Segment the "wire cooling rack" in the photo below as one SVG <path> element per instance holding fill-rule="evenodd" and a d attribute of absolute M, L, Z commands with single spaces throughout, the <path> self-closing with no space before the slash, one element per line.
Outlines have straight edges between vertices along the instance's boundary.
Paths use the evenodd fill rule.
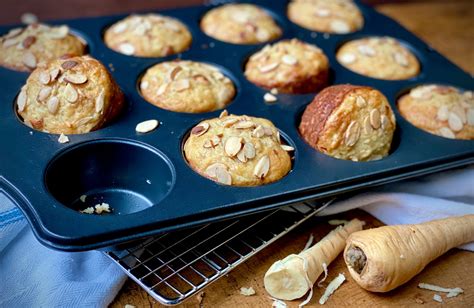
<path fill-rule="evenodd" d="M 140 244 L 122 250 L 106 252 L 106 254 L 120 266 L 130 278 L 136 282 L 157 301 L 165 305 L 177 305 L 226 274 L 239 265 L 329 205 L 332 201 L 321 203 L 304 203 L 279 209 L 238 218 L 204 225 L 192 228 L 163 234 L 143 240 Z"/>

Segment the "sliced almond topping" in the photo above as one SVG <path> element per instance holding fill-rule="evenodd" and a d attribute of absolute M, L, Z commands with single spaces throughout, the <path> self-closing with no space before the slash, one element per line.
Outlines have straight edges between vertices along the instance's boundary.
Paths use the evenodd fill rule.
<path fill-rule="evenodd" d="M 370 116 L 368 116 L 364 119 L 363 123 L 364 131 L 366 134 L 369 134 L 373 132 L 373 130 L 372 126 L 370 122 Z"/>
<path fill-rule="evenodd" d="M 43 87 L 45 88 L 41 88 L 41 89 L 38 93 L 37 100 L 41 102 L 45 101 L 48 98 L 52 91 L 52 88 L 50 87 Z"/>
<path fill-rule="evenodd" d="M 113 27 L 113 32 L 116 33 L 121 33 L 125 31 L 128 27 L 127 23 L 123 22 L 121 22 L 117 24 Z"/>
<path fill-rule="evenodd" d="M 455 105 L 451 110 L 451 112 L 455 113 L 461 120 L 463 124 L 466 124 L 467 122 L 467 116 L 465 111 L 463 107 L 459 105 Z"/>
<path fill-rule="evenodd" d="M 173 83 L 174 85 L 174 89 L 179 92 L 182 91 L 186 90 L 186 89 L 190 88 L 190 84 L 189 79 L 182 79 L 178 80 Z"/>
<path fill-rule="evenodd" d="M 437 119 L 441 121 L 447 121 L 449 116 L 449 111 L 448 107 L 444 105 L 439 108 L 437 114 Z"/>
<path fill-rule="evenodd" d="M 37 62 L 36 58 L 32 52 L 27 51 L 23 56 L 22 60 L 25 65 L 26 66 L 31 69 L 32 69 L 36 68 Z"/>
<path fill-rule="evenodd" d="M 216 172 L 218 169 L 222 169 L 227 171 L 228 169 L 229 168 L 225 165 L 221 163 L 215 163 L 210 165 L 205 169 L 204 173 L 210 177 L 215 178 L 216 176 Z"/>
<path fill-rule="evenodd" d="M 154 130 L 158 127 L 159 123 L 157 120 L 153 119 L 152 120 L 148 120 L 138 123 L 135 128 L 136 132 L 141 133 L 146 133 L 150 132 Z"/>
<path fill-rule="evenodd" d="M 259 67 L 259 71 L 263 73 L 266 73 L 271 71 L 275 69 L 279 66 L 279 63 L 277 62 L 273 63 L 271 63 L 267 65 L 261 66 Z"/>
<path fill-rule="evenodd" d="M 450 129 L 455 132 L 461 131 L 463 128 L 463 124 L 461 118 L 456 114 L 452 112 L 450 112 L 448 118 L 448 124 Z"/>
<path fill-rule="evenodd" d="M 18 38 L 9 38 L 11 39 L 7 39 L 3 41 L 2 46 L 5 48 L 7 48 L 18 44 Z"/>
<path fill-rule="evenodd" d="M 47 85 L 50 81 L 51 80 L 51 76 L 50 76 L 49 72 L 43 71 L 39 74 L 38 80 L 39 78 L 40 83 L 44 84 L 42 85 Z"/>
<path fill-rule="evenodd" d="M 297 60 L 296 58 L 291 55 L 284 55 L 281 59 L 283 63 L 287 64 L 288 65 L 296 65 L 298 61 Z"/>
<path fill-rule="evenodd" d="M 75 88 L 69 83 L 68 83 L 65 88 L 64 93 L 66 100 L 71 103 L 75 103 L 78 100 L 79 96 L 79 95 Z"/>
<path fill-rule="evenodd" d="M 437 86 L 430 85 L 428 86 L 423 86 L 415 88 L 411 90 L 409 95 L 413 98 L 416 99 L 428 99 L 432 97 L 432 92 L 436 87 Z"/>
<path fill-rule="evenodd" d="M 330 10 L 323 8 L 316 8 L 315 13 L 316 16 L 323 17 L 327 17 L 331 15 Z"/>
<path fill-rule="evenodd" d="M 226 154 L 231 157 L 233 157 L 237 155 L 242 148 L 242 143 L 243 139 L 241 137 L 237 137 L 233 136 L 231 137 L 229 137 L 225 143 L 224 149 Z"/>
<path fill-rule="evenodd" d="M 132 44 L 128 43 L 123 43 L 118 46 L 119 53 L 120 52 L 126 55 L 133 55 L 135 52 L 135 48 Z"/>
<path fill-rule="evenodd" d="M 345 34 L 350 32 L 351 30 L 351 29 L 348 23 L 342 20 L 337 19 L 330 22 L 330 29 L 334 32 L 340 34 Z"/>
<path fill-rule="evenodd" d="M 295 150 L 293 147 L 286 145 L 281 145 L 281 147 L 284 151 L 291 152 Z"/>
<path fill-rule="evenodd" d="M 380 117 L 380 113 L 378 109 L 372 109 L 370 113 L 370 123 L 373 128 L 376 129 L 380 128 L 381 122 Z"/>
<path fill-rule="evenodd" d="M 206 140 L 203 145 L 204 148 L 213 148 L 213 144 L 212 144 L 211 140 Z"/>
<path fill-rule="evenodd" d="M 409 64 L 407 57 L 403 54 L 398 52 L 396 53 L 394 53 L 393 56 L 395 60 L 395 62 L 404 67 L 407 67 Z"/>
<path fill-rule="evenodd" d="M 73 84 L 84 84 L 88 80 L 87 76 L 80 74 L 69 74 L 64 77 L 64 79 L 65 81 Z"/>
<path fill-rule="evenodd" d="M 149 82 L 145 80 L 146 81 L 142 81 L 140 84 L 140 89 L 144 90 L 148 89 L 149 85 Z"/>
<path fill-rule="evenodd" d="M 225 76 L 222 73 L 218 72 L 213 72 L 212 75 L 212 77 L 218 80 L 220 80 L 224 79 Z"/>
<path fill-rule="evenodd" d="M 244 152 L 246 158 L 251 159 L 255 158 L 256 152 L 255 148 L 253 144 L 249 142 L 250 143 L 245 143 L 241 152 Z"/>
<path fill-rule="evenodd" d="M 258 41 L 263 42 L 267 41 L 270 37 L 270 33 L 265 29 L 261 28 L 258 28 L 256 32 L 256 37 Z"/>
<path fill-rule="evenodd" d="M 278 89 L 276 88 L 272 88 L 270 91 L 271 94 L 276 95 L 279 93 Z"/>
<path fill-rule="evenodd" d="M 16 37 L 20 35 L 24 30 L 23 28 L 15 28 L 11 30 L 10 30 L 7 35 L 4 36 L 5 39 L 8 39 Z"/>
<path fill-rule="evenodd" d="M 446 127 L 443 127 L 439 129 L 439 134 L 444 137 L 446 138 L 455 139 L 455 133 L 454 135 L 453 131 Z"/>
<path fill-rule="evenodd" d="M 347 146 L 351 147 L 356 144 L 359 139 L 360 135 L 360 127 L 358 123 L 354 121 L 352 121 L 349 125 L 345 133 L 344 138 L 344 142 Z"/>
<path fill-rule="evenodd" d="M 64 25 L 62 26 L 53 28 L 51 31 L 47 32 L 47 36 L 53 39 L 60 39 L 64 38 L 68 35 L 69 31 L 69 27 Z"/>
<path fill-rule="evenodd" d="M 359 108 L 363 108 L 363 107 L 367 106 L 366 100 L 362 97 L 361 96 L 357 96 L 356 101 L 356 103 Z"/>
<path fill-rule="evenodd" d="M 77 61 L 72 60 L 68 60 L 64 62 L 61 65 L 61 66 L 64 70 L 68 70 L 74 67 L 79 64 Z"/>
<path fill-rule="evenodd" d="M 18 96 L 17 101 L 18 112 L 22 112 L 25 108 L 27 104 L 27 99 L 28 101 L 26 90 L 22 89 Z"/>
<path fill-rule="evenodd" d="M 244 153 L 243 148 L 236 156 L 238 160 L 242 162 L 242 163 L 246 163 L 248 160 L 246 156 L 245 155 L 245 151 Z"/>
<path fill-rule="evenodd" d="M 69 136 L 64 135 L 66 134 L 61 133 L 58 139 L 58 142 L 62 144 L 68 143 L 70 141 L 68 137 Z"/>
<path fill-rule="evenodd" d="M 258 125 L 254 130 L 252 133 L 252 136 L 259 138 L 263 137 L 265 134 L 265 130 L 262 125 Z"/>
<path fill-rule="evenodd" d="M 269 127 L 264 127 L 264 134 L 267 136 L 272 136 L 273 134 L 273 130 Z M 277 139 L 279 140 L 279 132 L 277 132 L 277 137 L 278 137 Z"/>
<path fill-rule="evenodd" d="M 383 130 L 386 130 L 388 128 L 390 121 L 388 118 L 384 113 L 381 117 L 381 126 Z"/>
<path fill-rule="evenodd" d="M 467 124 L 471 126 L 474 126 L 474 108 L 469 108 L 466 113 L 467 117 Z"/>
<path fill-rule="evenodd" d="M 220 140 L 221 140 L 219 136 L 214 136 L 210 139 L 205 141 L 204 145 L 204 148 L 214 148 L 220 144 Z"/>
<path fill-rule="evenodd" d="M 345 64 L 350 64 L 354 63 L 357 59 L 356 55 L 355 55 L 351 53 L 345 53 L 340 56 L 340 61 Z"/>
<path fill-rule="evenodd" d="M 250 14 L 246 11 L 241 11 L 239 10 L 234 12 L 233 13 L 231 17 L 231 18 L 238 23 L 242 23 L 243 24 L 247 23 L 250 19 L 251 18 Z"/>
<path fill-rule="evenodd" d="M 363 55 L 371 57 L 376 55 L 376 54 L 375 50 L 371 47 L 367 45 L 359 45 L 358 48 L 359 53 L 361 53 Z"/>
<path fill-rule="evenodd" d="M 191 130 L 191 134 L 198 136 L 200 136 L 206 133 L 208 130 L 210 126 L 209 123 L 205 122 L 201 123 L 196 126 Z"/>
<path fill-rule="evenodd" d="M 182 72 L 182 67 L 178 65 L 179 66 L 176 66 L 169 71 L 168 76 L 168 80 L 172 81 L 175 80 L 176 77 L 181 70 Z"/>
<path fill-rule="evenodd" d="M 263 97 L 265 102 L 275 102 L 277 101 L 277 97 L 270 93 L 265 93 L 264 97 Z"/>
<path fill-rule="evenodd" d="M 95 109 L 96 113 L 101 113 L 103 111 L 105 100 L 105 93 L 103 89 L 97 97 L 95 101 Z"/>
<path fill-rule="evenodd" d="M 161 85 L 160 86 L 157 91 L 157 95 L 159 96 L 163 95 L 166 91 L 169 84 L 168 83 L 164 83 Z"/>
<path fill-rule="evenodd" d="M 220 113 L 219 118 L 223 118 L 228 116 L 229 115 L 227 110 L 225 109 Z"/>
<path fill-rule="evenodd" d="M 22 46 L 27 49 L 36 42 L 36 38 L 37 37 L 29 35 L 31 36 L 27 36 L 24 40 L 23 39 Z"/>
<path fill-rule="evenodd" d="M 270 166 L 270 160 L 268 156 L 266 155 L 262 157 L 261 157 L 254 169 L 254 176 L 255 176 L 260 179 L 262 179 L 268 174 Z"/>
<path fill-rule="evenodd" d="M 247 129 L 256 127 L 256 124 L 254 122 L 250 121 L 241 121 L 234 125 L 234 128 L 241 129 Z"/>
<path fill-rule="evenodd" d="M 237 118 L 226 118 L 226 119 L 222 121 L 222 125 L 226 128 L 230 127 L 239 121 L 239 119 Z"/>
<path fill-rule="evenodd" d="M 216 168 L 216 177 L 215 177 L 217 181 L 218 182 L 225 185 L 231 185 L 232 183 L 232 178 L 230 174 L 227 170 L 222 168 L 218 168 L 217 170 Z"/>
<path fill-rule="evenodd" d="M 52 96 L 47 102 L 47 106 L 48 110 L 51 114 L 56 114 L 58 110 L 59 106 L 59 100 L 56 96 Z"/>

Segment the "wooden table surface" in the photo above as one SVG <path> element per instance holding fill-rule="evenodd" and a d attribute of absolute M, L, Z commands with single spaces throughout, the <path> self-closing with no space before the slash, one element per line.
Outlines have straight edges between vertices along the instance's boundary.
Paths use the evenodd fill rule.
<path fill-rule="evenodd" d="M 361 289 L 351 278 L 340 255 L 329 267 L 329 281 L 342 271 L 348 279 L 326 303 L 326 307 L 350 307 L 354 306 L 365 307 L 411 306 L 420 305 L 417 300 L 423 301 L 425 306 L 442 306 L 432 300 L 434 292 L 417 289 L 417 283 L 424 282 L 449 287 L 462 287 L 466 293 L 455 298 L 443 299 L 451 307 L 474 307 L 474 276 L 471 271 L 474 267 L 474 253 L 457 250 L 453 250 L 429 265 L 424 271 L 407 284 L 387 294 L 373 294 Z M 412 3 L 393 4 L 384 4 L 376 6 L 377 10 L 395 19 L 465 70 L 474 75 L 474 1 L 430 2 L 417 2 Z M 263 286 L 263 275 L 272 263 L 290 254 L 299 252 L 304 246 L 311 232 L 315 237 L 315 241 L 321 238 L 333 227 L 328 225 L 313 225 L 311 220 L 273 244 L 204 290 L 204 297 L 200 305 L 207 307 L 271 307 L 272 301 L 268 298 Z M 120 307 L 129 304 L 139 307 L 161 307 L 156 301 L 132 281 L 128 280 L 111 306 Z M 353 211 L 336 218 L 346 218 L 357 217 L 368 222 L 369 226 L 381 226 L 380 222 L 362 211 Z M 253 296 L 247 298 L 239 293 L 240 287 L 253 287 L 257 293 Z M 195 296 L 178 307 L 199 307 L 199 300 Z M 323 291 L 316 288 L 312 302 L 306 307 L 319 306 L 318 301 Z M 286 302 L 291 307 L 296 307 L 300 301 Z"/>
<path fill-rule="evenodd" d="M 368 306 L 378 307 L 419 305 L 416 300 L 422 301 L 428 306 L 442 306 L 432 300 L 433 292 L 421 290 L 416 287 L 420 281 L 450 287 L 463 287 L 466 293 L 455 298 L 445 299 L 446 303 L 453 307 L 474 307 L 474 276 L 471 271 L 474 267 L 474 254 L 465 251 L 453 250 L 432 263 L 420 274 L 407 284 L 387 294 L 372 294 L 358 287 L 350 277 L 341 257 L 330 265 L 328 281 L 342 271 L 348 279 L 326 304 L 327 307 Z M 474 74 L 474 0 L 460 1 L 405 1 L 401 3 L 380 4 L 376 6 L 379 11 L 392 17 L 408 28 L 469 73 Z M 309 221 L 255 256 L 229 274 L 205 289 L 201 305 L 205 307 L 270 307 L 271 303 L 263 287 L 263 275 L 272 263 L 302 249 L 311 233 L 319 240 L 333 227 L 326 225 L 316 224 L 310 219 Z M 58 2 L 50 0 L 37 1 L 33 0 L 2 0 L 0 4 L 0 24 L 18 22 L 20 13 L 33 12 L 43 19 L 64 18 L 107 14 L 163 7 L 179 6 L 202 3 L 202 0 L 160 1 L 124 1 L 112 0 L 92 1 L 74 0 L 62 2 L 61 7 Z M 120 307 L 129 304 L 139 307 L 161 306 L 129 279 L 111 306 Z M 382 224 L 363 211 L 353 211 L 337 217 L 343 219 L 355 217 L 366 220 L 369 226 L 378 226 Z M 240 287 L 253 287 L 257 294 L 248 298 L 239 294 Z M 322 293 L 322 289 L 316 289 L 312 302 L 307 306 L 320 306 L 317 302 Z M 195 307 L 199 305 L 197 298 L 191 298 L 181 307 Z M 296 307 L 299 301 L 288 303 L 291 307 Z"/>

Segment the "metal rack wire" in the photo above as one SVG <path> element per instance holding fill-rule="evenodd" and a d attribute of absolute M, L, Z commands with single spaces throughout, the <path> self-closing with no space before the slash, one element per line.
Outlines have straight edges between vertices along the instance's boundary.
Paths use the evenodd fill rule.
<path fill-rule="evenodd" d="M 326 207 L 331 201 L 323 203 L 315 204 L 305 203 L 234 219 L 217 222 L 183 230 L 163 234 L 143 240 L 140 244 L 122 250 L 106 252 L 106 254 L 120 266 L 130 278 L 136 282 L 157 301 L 165 305 L 175 305 L 180 303 L 195 294 L 233 269 Z"/>

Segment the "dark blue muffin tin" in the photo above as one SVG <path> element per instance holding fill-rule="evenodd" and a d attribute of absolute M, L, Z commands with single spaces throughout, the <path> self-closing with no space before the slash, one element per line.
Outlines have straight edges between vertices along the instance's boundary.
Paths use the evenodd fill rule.
<path fill-rule="evenodd" d="M 0 112 L 0 191 L 22 209 L 39 240 L 47 246 L 62 250 L 86 250 L 115 245 L 162 232 L 282 206 L 305 200 L 319 199 L 402 179 L 468 164 L 474 162 L 474 141 L 451 140 L 432 135 L 416 128 L 401 117 L 396 108 L 396 99 L 413 86 L 426 83 L 441 83 L 465 89 L 473 89 L 473 79 L 394 21 L 360 4 L 365 20 L 365 27 L 356 33 L 344 35 L 327 35 L 306 30 L 290 22 L 286 16 L 287 1 L 262 0 L 257 2 L 273 16 L 283 30 L 282 39 L 297 38 L 321 47 L 331 62 L 331 84 L 349 83 L 374 87 L 386 94 L 395 112 L 398 126 L 391 154 L 380 161 L 358 162 L 339 160 L 319 153 L 304 142 L 297 129 L 302 111 L 315 95 L 278 95 L 278 102 L 268 105 L 262 100 L 266 91 L 245 80 L 243 69 L 246 59 L 265 45 L 237 45 L 225 43 L 206 36 L 199 28 L 199 20 L 213 5 L 155 12 L 178 18 L 188 26 L 194 38 L 190 49 L 180 54 L 161 58 L 139 58 L 122 55 L 107 48 L 101 39 L 104 29 L 127 15 L 59 21 L 51 24 L 65 24 L 87 41 L 90 54 L 112 68 L 113 76 L 126 95 L 127 105 L 121 117 L 103 129 L 83 135 L 69 135 L 70 143 L 59 144 L 57 135 L 35 131 L 21 123 L 15 112 L 14 101 L 28 74 L 0 68 L 0 93 L 2 98 Z M 187 164 L 182 153 L 182 145 L 190 129 L 201 120 L 217 117 L 221 111 L 199 114 L 176 113 L 160 109 L 146 102 L 137 90 L 137 83 L 142 73 L 153 64 L 178 58 L 207 62 L 218 66 L 236 83 L 237 95 L 227 109 L 231 113 L 268 118 L 281 130 L 283 138 L 295 148 L 293 169 L 287 176 L 275 183 L 258 187 L 232 187 L 219 185 L 195 173 Z M 388 35 L 400 40 L 415 53 L 421 64 L 421 72 L 416 78 L 400 81 L 384 81 L 361 76 L 346 69 L 335 60 L 336 49 L 344 42 L 361 37 Z M 102 215 L 81 214 L 78 210 L 102 202 L 110 203 L 114 213 Z M 135 124 L 148 119 L 157 119 L 162 123 L 157 130 L 147 134 L 135 133 Z M 82 194 L 88 195 L 85 204 L 78 200 Z M 6 33 L 11 27 L 0 27 L 0 33 Z"/>

